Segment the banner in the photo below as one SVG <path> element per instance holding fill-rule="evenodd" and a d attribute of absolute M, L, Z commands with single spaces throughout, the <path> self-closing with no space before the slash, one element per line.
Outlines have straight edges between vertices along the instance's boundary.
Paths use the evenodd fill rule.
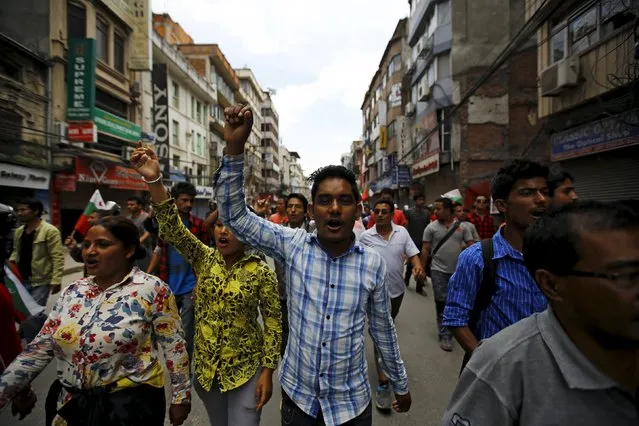
<path fill-rule="evenodd" d="M 417 179 L 438 172 L 440 167 L 439 161 L 440 157 L 439 150 L 434 152 L 428 153 L 420 158 L 412 167 L 412 173 L 413 179 Z"/>
<path fill-rule="evenodd" d="M 385 126 L 380 126 L 379 147 L 380 150 L 386 150 L 388 147 L 388 134 L 387 127 Z"/>
<path fill-rule="evenodd" d="M 88 160 L 78 156 L 75 161 L 76 163 L 76 174 L 78 183 L 89 183 L 101 185 L 108 185 L 116 189 L 140 191 L 148 191 L 148 187 L 139 173 L 135 169 L 118 165 L 111 164 L 98 160 Z"/>
<path fill-rule="evenodd" d="M 150 0 L 136 0 L 129 3 L 133 10 L 132 12 L 134 24 L 134 29 L 131 35 L 129 62 L 129 69 L 137 71 L 151 71 L 152 45 L 150 34 L 151 34 L 151 21 L 152 15 L 151 11 Z"/>
<path fill-rule="evenodd" d="M 98 131 L 116 138 L 131 142 L 137 142 L 141 138 L 141 127 L 134 123 L 98 108 L 94 108 L 94 119 Z"/>
<path fill-rule="evenodd" d="M 92 120 L 92 114 L 95 104 L 96 82 L 96 45 L 95 39 L 70 39 L 68 45 L 67 89 L 67 114 L 66 116 L 68 121 L 88 121 Z"/>
<path fill-rule="evenodd" d="M 85 122 L 71 122 L 68 124 L 67 135 L 67 139 L 72 142 L 93 143 L 97 142 L 97 129 L 96 124 L 90 121 Z"/>
<path fill-rule="evenodd" d="M 152 80 L 153 88 L 153 132 L 156 138 L 156 153 L 162 168 L 162 173 L 167 179 L 170 174 L 170 155 L 169 148 L 170 142 L 169 138 L 170 136 L 168 112 L 168 83 L 167 68 L 166 64 L 153 64 Z"/>

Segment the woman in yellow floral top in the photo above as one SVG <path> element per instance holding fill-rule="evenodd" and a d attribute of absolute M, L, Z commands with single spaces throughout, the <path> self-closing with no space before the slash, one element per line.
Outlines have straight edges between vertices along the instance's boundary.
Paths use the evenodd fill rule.
<path fill-rule="evenodd" d="M 216 248 L 209 248 L 188 231 L 179 217 L 174 201 L 169 198 L 161 182 L 159 164 L 156 156 L 151 148 L 138 147 L 132 156 L 132 162 L 149 184 L 160 231 L 160 237 L 181 253 L 193 267 L 197 277 L 195 296 L 194 370 L 196 381 L 195 388 L 204 403 L 212 426 L 246 426 L 259 424 L 262 406 L 270 399 L 272 392 L 272 374 L 277 366 L 281 341 L 281 317 L 278 287 L 275 273 L 258 256 L 246 254 L 244 245 L 219 221 L 215 224 L 214 233 Z M 264 324 L 264 333 L 258 322 L 258 308 L 262 315 Z"/>
<path fill-rule="evenodd" d="M 169 414 L 172 425 L 182 425 L 190 410 L 190 390 L 189 363 L 179 315 L 174 297 L 165 283 L 133 266 L 135 260 L 145 256 L 145 250 L 140 248 L 138 231 L 134 223 L 122 217 L 107 217 L 89 230 L 83 243 L 82 253 L 90 277 L 75 281 L 62 293 L 39 334 L 9 366 L 0 378 L 0 410 L 4 407 L 42 371 L 55 356 L 57 360 L 58 379 L 63 387 L 58 399 L 58 415 L 54 420 L 55 425 L 81 426 L 141 425 L 164 425 L 165 411 L 164 376 L 158 352 L 158 342 L 161 347 L 170 376 L 173 393 Z M 16 400 L 18 411 L 21 411 L 20 402 Z"/>

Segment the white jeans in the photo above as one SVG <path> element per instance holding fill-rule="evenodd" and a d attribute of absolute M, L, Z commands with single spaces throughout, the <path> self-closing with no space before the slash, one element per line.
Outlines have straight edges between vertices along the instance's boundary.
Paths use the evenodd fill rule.
<path fill-rule="evenodd" d="M 217 379 L 215 379 L 212 385 L 211 390 L 207 392 L 195 378 L 195 389 L 198 395 L 202 400 L 208 415 L 211 426 L 258 426 L 260 422 L 261 410 L 256 410 L 257 400 L 256 402 L 255 393 L 258 380 L 261 373 L 261 368 L 258 368 L 256 374 L 246 383 L 239 387 L 224 393 L 220 391 Z"/>

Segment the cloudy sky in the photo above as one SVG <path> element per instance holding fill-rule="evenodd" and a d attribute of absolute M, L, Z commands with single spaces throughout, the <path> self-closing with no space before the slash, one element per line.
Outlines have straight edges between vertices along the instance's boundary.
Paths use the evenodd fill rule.
<path fill-rule="evenodd" d="M 307 0 L 153 0 L 153 12 L 158 13 L 169 13 L 193 38 L 196 43 L 217 43 L 233 67 L 251 67 L 262 87 L 276 89 L 275 104 L 280 117 L 280 132 L 283 143 L 291 150 L 299 152 L 305 173 L 309 174 L 322 165 L 339 163 L 340 155 L 349 150 L 351 141 L 361 136 L 361 106 L 365 92 L 377 68 L 385 47 L 393 32 L 398 20 L 408 15 L 408 0 L 325 0 L 312 2 Z"/>

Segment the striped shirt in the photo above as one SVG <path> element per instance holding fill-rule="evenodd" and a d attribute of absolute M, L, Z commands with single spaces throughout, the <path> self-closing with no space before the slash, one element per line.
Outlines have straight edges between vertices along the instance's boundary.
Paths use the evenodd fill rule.
<path fill-rule="evenodd" d="M 322 248 L 315 233 L 309 234 L 303 229 L 293 229 L 276 225 L 249 212 L 246 206 L 243 188 L 243 156 L 225 156 L 216 177 L 216 200 L 220 209 L 220 218 L 238 237 L 285 265 L 285 277 L 290 329 L 288 344 L 281 366 L 279 379 L 283 389 L 299 408 L 315 418 L 321 410 L 325 423 L 330 426 L 343 424 L 361 414 L 371 401 L 364 342 L 364 331 L 367 315 L 369 322 L 369 332 L 382 357 L 383 364 L 396 394 L 407 394 L 408 382 L 404 365 L 400 355 L 395 328 L 390 315 L 390 303 L 385 285 L 386 265 L 377 253 L 356 241 L 344 255 L 333 258 Z"/>
<path fill-rule="evenodd" d="M 512 247 L 502 236 L 503 228 L 492 237 L 494 248 L 494 257 L 497 289 L 488 306 L 481 314 L 475 330 L 472 330 L 478 340 L 486 339 L 507 327 L 535 313 L 544 311 L 547 307 L 547 300 L 525 267 L 523 255 Z M 462 327 L 467 326 L 483 276 L 483 261 L 481 247 L 481 243 L 476 243 L 461 253 L 455 272 L 449 282 L 447 301 L 443 316 L 443 325 L 450 327 Z"/>

